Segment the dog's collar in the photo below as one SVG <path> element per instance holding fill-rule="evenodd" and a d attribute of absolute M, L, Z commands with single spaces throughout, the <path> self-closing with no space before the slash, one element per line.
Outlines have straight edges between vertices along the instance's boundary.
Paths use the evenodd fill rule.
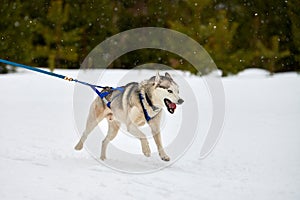
<path fill-rule="evenodd" d="M 143 111 L 145 118 L 147 122 L 151 120 L 152 119 L 149 115 L 146 109 L 143 101 L 144 99 L 143 94 L 142 96 L 141 92 L 139 92 L 139 98 Z M 146 96 L 146 100 L 147 102 L 151 107 L 152 103 L 147 95 Z"/>

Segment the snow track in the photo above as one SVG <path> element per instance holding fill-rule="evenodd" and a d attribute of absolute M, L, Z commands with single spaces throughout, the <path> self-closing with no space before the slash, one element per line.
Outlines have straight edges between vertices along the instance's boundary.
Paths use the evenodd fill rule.
<path fill-rule="evenodd" d="M 0 199 L 4 200 L 23 199 L 35 199 L 39 200 L 58 199 L 192 199 L 222 200 L 227 199 L 260 200 L 270 199 L 275 200 L 300 199 L 300 101 L 300 76 L 294 73 L 281 74 L 270 77 L 263 72 L 250 70 L 244 72 L 239 76 L 223 78 L 226 98 L 226 121 L 222 137 L 212 154 L 204 160 L 198 160 L 201 141 L 199 137 L 185 155 L 171 166 L 155 173 L 136 175 L 116 172 L 102 165 L 91 157 L 86 151 L 75 152 L 73 148 L 78 139 L 73 120 L 73 107 L 72 103 L 73 85 L 63 81 L 28 72 L 4 75 L 0 75 Z M 196 87 L 200 78 L 185 75 L 192 88 Z M 58 73 L 69 75 L 76 77 L 76 71 L 59 70 Z M 110 75 L 126 73 L 121 70 L 113 70 Z M 205 101 L 198 108 L 205 108 Z"/>

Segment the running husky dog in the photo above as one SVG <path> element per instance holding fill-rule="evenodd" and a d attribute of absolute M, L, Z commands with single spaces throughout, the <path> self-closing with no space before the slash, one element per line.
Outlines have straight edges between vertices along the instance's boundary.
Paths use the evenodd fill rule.
<path fill-rule="evenodd" d="M 107 136 L 105 138 L 102 142 L 101 158 L 102 160 L 106 159 L 106 150 L 108 143 L 116 137 L 121 123 L 125 124 L 129 133 L 138 138 L 141 142 L 142 150 L 145 156 L 149 157 L 151 153 L 147 139 L 144 133 L 138 128 L 147 122 L 151 129 L 161 159 L 165 161 L 171 160 L 164 150 L 161 139 L 160 130 L 160 123 L 163 105 L 165 106 L 170 113 L 173 114 L 176 108 L 176 104 L 181 104 L 185 101 L 179 97 L 179 88 L 172 78 L 169 73 L 165 73 L 165 76 L 160 76 L 159 73 L 152 77 L 148 80 L 143 81 L 140 83 L 133 82 L 121 87 L 123 90 L 114 90 L 107 88 L 100 92 L 106 91 L 110 94 L 103 98 L 97 97 L 91 105 L 89 114 L 86 125 L 86 128 L 79 142 L 75 147 L 76 150 L 81 150 L 85 141 L 92 130 L 96 127 L 99 122 L 105 118 L 107 118 L 109 125 Z"/>

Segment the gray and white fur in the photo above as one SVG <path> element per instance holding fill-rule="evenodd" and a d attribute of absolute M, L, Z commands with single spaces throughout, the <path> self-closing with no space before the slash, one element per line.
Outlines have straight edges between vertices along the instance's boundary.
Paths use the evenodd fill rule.
<path fill-rule="evenodd" d="M 133 82 L 126 84 L 128 85 L 123 86 L 124 90 L 123 92 L 116 90 L 112 91 L 111 95 L 105 98 L 109 101 L 111 101 L 111 108 L 108 108 L 105 102 L 99 97 L 96 98 L 91 105 L 85 129 L 78 143 L 75 147 L 76 150 L 81 150 L 88 136 L 97 125 L 101 121 L 106 118 L 108 122 L 108 132 L 105 138 L 102 142 L 101 157 L 102 161 L 106 159 L 106 152 L 107 146 L 116 136 L 122 122 L 126 125 L 128 132 L 140 140 L 143 154 L 148 158 L 151 154 L 151 153 L 148 141 L 144 133 L 138 128 L 146 123 L 149 125 L 157 147 L 159 155 L 163 161 L 169 161 L 170 157 L 166 153 L 163 147 L 161 138 L 160 125 L 161 116 L 163 107 L 166 106 L 170 113 L 174 113 L 176 106 L 175 104 L 182 104 L 183 100 L 179 96 L 179 88 L 169 73 L 165 73 L 165 76 L 160 76 L 157 72 L 156 76 L 151 77 L 149 80 L 142 81 L 141 83 Z M 147 112 L 151 119 L 147 122 L 143 111 L 142 104 Z M 139 93 L 143 96 L 142 100 L 140 102 Z"/>

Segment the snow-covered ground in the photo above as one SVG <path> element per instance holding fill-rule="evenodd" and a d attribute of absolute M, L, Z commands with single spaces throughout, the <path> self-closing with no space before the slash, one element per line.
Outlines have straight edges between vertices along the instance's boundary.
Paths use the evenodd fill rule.
<path fill-rule="evenodd" d="M 300 199 L 300 76 L 295 73 L 280 74 L 270 77 L 264 72 L 257 70 L 247 70 L 239 75 L 222 79 L 226 97 L 226 118 L 222 137 L 213 152 L 204 160 L 198 159 L 202 142 L 201 132 L 191 147 L 184 156 L 172 165 L 157 172 L 142 174 L 132 174 L 117 172 L 101 164 L 85 151 L 75 152 L 73 148 L 78 139 L 77 126 L 74 125 L 73 96 L 74 84 L 39 74 L 24 71 L 14 74 L 0 75 L 0 199 L 6 200 L 19 199 L 171 199 L 230 199 L 245 200 L 260 199 L 285 200 Z M 205 116 L 210 114 L 210 101 L 200 100 L 198 106 L 203 124 L 209 123 Z M 194 90 L 201 90 L 202 79 L 182 74 Z M 108 71 L 107 81 L 127 71 Z M 76 77 L 78 71 L 59 70 L 55 72 Z M 162 162 L 153 155 L 154 162 Z M 206 130 L 204 126 L 199 128 L 200 132 Z M 140 77 L 148 77 L 148 74 L 140 74 Z M 164 138 L 166 144 L 169 138 Z M 164 132 L 169 132 L 167 127 Z"/>

